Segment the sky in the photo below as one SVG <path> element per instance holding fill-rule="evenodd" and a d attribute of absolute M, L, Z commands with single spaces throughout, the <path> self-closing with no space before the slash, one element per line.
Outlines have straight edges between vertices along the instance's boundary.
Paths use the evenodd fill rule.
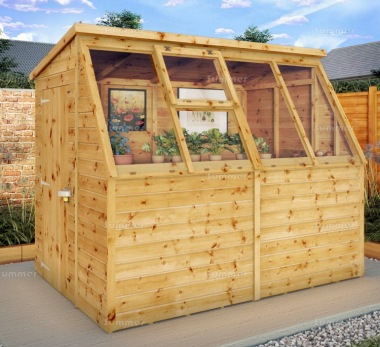
<path fill-rule="evenodd" d="M 380 40 L 380 28 L 379 24 L 380 8 L 380 0 L 0 0 L 0 37 L 17 40 L 56 43 L 76 21 L 93 25 L 108 12 L 117 12 L 128 10 L 141 16 L 144 30 L 150 30 L 231 39 L 242 34 L 250 26 L 256 26 L 261 30 L 268 29 L 273 36 L 271 43 L 292 46 L 322 48 L 328 51 L 335 48 L 356 45 Z"/>

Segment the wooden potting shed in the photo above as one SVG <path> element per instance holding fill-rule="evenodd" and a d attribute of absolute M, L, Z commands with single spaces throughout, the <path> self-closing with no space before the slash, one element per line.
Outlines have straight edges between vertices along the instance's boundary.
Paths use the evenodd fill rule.
<path fill-rule="evenodd" d="M 157 32 L 75 24 L 30 75 L 36 86 L 36 269 L 41 276 L 108 332 L 266 297 L 363 275 L 363 208 L 365 159 L 320 62 L 325 55 L 323 50 L 291 47 Z M 182 129 L 196 130 L 214 127 L 231 134 L 239 133 L 248 159 L 236 160 L 230 152 L 223 152 L 221 161 L 209 161 L 205 154 L 200 162 L 192 162 Z M 115 165 L 110 142 L 108 121 L 112 112 L 123 116 L 121 121 L 131 125 L 128 135 L 134 159 L 133 165 Z M 151 155 L 140 148 L 147 142 L 153 145 L 152 136 L 174 128 L 183 162 L 151 163 Z M 264 138 L 270 147 L 272 159 L 261 159 L 253 135 Z"/>

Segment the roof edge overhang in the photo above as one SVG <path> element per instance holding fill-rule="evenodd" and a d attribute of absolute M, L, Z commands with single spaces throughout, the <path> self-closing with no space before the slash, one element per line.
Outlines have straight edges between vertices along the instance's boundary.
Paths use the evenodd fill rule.
<path fill-rule="evenodd" d="M 262 43 L 250 42 L 227 39 L 222 39 L 198 36 L 161 32 L 132 29 L 127 29 L 79 23 L 75 23 L 38 65 L 33 69 L 28 78 L 35 79 L 43 70 L 76 35 L 84 35 L 111 36 L 117 38 L 160 42 L 178 44 L 185 44 L 206 47 L 227 47 L 235 49 L 273 53 L 280 53 L 290 55 L 296 55 L 321 58 L 326 56 L 326 51 L 322 49 L 308 48 Z"/>

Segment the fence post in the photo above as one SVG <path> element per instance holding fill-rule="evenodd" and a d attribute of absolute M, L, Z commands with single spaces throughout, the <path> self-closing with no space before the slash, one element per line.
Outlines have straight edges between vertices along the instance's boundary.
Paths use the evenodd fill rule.
<path fill-rule="evenodd" d="M 376 144 L 378 140 L 377 118 L 377 87 L 375 86 L 371 86 L 370 88 L 369 86 L 368 97 L 368 143 L 371 144 Z"/>

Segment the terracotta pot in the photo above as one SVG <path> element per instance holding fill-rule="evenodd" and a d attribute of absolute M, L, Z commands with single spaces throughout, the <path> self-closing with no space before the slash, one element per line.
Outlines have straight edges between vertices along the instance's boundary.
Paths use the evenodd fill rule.
<path fill-rule="evenodd" d="M 236 159 L 239 160 L 243 160 L 247 159 L 247 154 L 243 153 L 236 153 Z"/>
<path fill-rule="evenodd" d="M 133 164 L 133 154 L 126 154 L 124 155 L 114 155 L 115 164 L 118 165 L 128 165 Z"/>
<path fill-rule="evenodd" d="M 191 159 L 193 162 L 197 162 L 201 161 L 201 157 L 200 155 L 196 155 L 192 154 L 191 156 L 190 154 Z"/>
<path fill-rule="evenodd" d="M 155 163 L 163 163 L 165 160 L 165 156 L 153 155 L 152 158 L 152 162 Z"/>
<path fill-rule="evenodd" d="M 272 158 L 272 154 L 268 153 L 261 153 L 260 156 L 262 159 L 267 159 Z"/>
<path fill-rule="evenodd" d="M 179 162 L 182 162 L 182 157 L 178 155 L 179 156 L 175 155 L 177 156 L 172 156 L 172 162 L 177 162 L 175 163 Z"/>
<path fill-rule="evenodd" d="M 210 155 L 210 161 L 218 161 L 222 160 L 222 155 Z"/>

